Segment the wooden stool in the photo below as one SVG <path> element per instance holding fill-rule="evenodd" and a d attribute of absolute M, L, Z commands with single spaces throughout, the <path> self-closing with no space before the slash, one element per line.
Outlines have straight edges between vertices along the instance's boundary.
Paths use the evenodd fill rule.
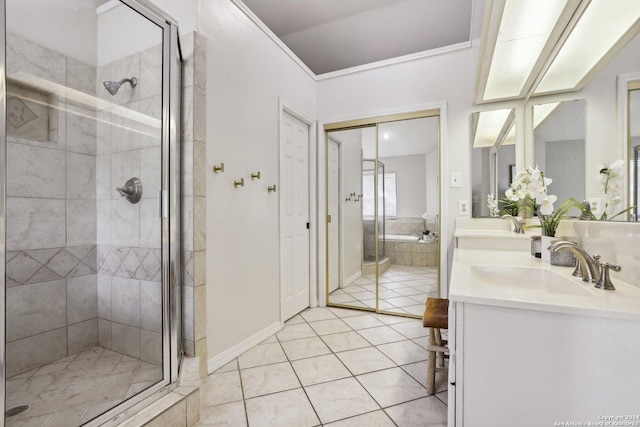
<path fill-rule="evenodd" d="M 443 373 L 447 376 L 447 370 L 444 366 L 444 355 L 449 353 L 446 340 L 442 340 L 440 329 L 448 329 L 448 299 L 434 298 L 428 298 L 423 318 L 423 326 L 430 328 L 429 335 L 429 341 L 427 347 L 428 354 L 427 373 L 427 381 L 426 388 L 428 394 L 435 394 L 435 378 L 436 372 Z M 436 367 L 436 357 L 438 360 L 440 367 Z"/>

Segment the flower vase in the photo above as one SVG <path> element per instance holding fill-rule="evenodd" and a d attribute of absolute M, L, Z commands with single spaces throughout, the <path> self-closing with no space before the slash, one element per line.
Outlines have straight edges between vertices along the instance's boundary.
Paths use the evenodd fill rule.
<path fill-rule="evenodd" d="M 557 240 L 557 238 L 555 237 L 542 235 L 541 238 L 541 259 L 543 262 L 550 263 L 550 252 L 548 248 L 553 240 Z"/>

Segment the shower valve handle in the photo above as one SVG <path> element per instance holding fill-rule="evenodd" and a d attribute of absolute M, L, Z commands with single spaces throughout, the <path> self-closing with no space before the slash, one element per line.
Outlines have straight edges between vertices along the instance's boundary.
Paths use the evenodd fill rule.
<path fill-rule="evenodd" d="M 116 187 L 116 190 L 120 193 L 121 197 L 125 197 L 129 202 L 133 204 L 137 203 L 140 199 L 142 195 L 142 184 L 139 179 L 134 177 L 128 180 L 123 187 Z"/>
<path fill-rule="evenodd" d="M 121 197 L 130 196 L 132 196 L 133 195 L 135 190 L 134 189 L 132 186 L 126 186 L 126 185 L 123 187 L 116 187 L 116 190 L 120 193 Z"/>

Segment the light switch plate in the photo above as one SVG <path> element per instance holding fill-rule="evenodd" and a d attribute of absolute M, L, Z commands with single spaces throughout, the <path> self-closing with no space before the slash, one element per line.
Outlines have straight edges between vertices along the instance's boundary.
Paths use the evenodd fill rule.
<path fill-rule="evenodd" d="M 589 202 L 591 211 L 594 215 L 599 215 L 602 213 L 601 198 L 588 198 L 587 201 Z"/>
<path fill-rule="evenodd" d="M 456 188 L 461 187 L 461 173 L 459 172 L 452 172 L 450 175 L 450 187 L 452 188 Z"/>
<path fill-rule="evenodd" d="M 459 200 L 458 215 L 463 216 L 470 216 L 470 205 L 469 200 Z"/>

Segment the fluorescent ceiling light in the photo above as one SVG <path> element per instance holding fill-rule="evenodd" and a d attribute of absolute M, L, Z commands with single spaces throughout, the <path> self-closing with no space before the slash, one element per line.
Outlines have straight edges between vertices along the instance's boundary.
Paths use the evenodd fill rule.
<path fill-rule="evenodd" d="M 592 0 L 565 42 L 535 90 L 535 94 L 577 89 L 590 72 L 637 22 L 640 15 L 640 0 Z"/>
<path fill-rule="evenodd" d="M 493 100 L 518 97 L 524 92 L 526 84 L 535 68 L 539 58 L 569 0 L 506 0 L 504 7 L 484 92 L 483 100 Z"/>
<path fill-rule="evenodd" d="M 502 144 L 502 146 L 511 145 L 515 145 L 515 122 L 511 127 L 510 131 L 509 132 L 505 138 Z"/>
<path fill-rule="evenodd" d="M 535 105 L 533 109 L 533 128 L 536 129 L 541 123 L 545 121 L 548 116 L 560 105 L 560 102 L 551 103 L 541 104 Z"/>
<path fill-rule="evenodd" d="M 507 109 L 487 111 L 478 113 L 478 119 L 474 139 L 473 148 L 491 147 L 494 146 L 500 134 L 505 126 L 507 120 L 512 110 L 511 108 Z"/>

